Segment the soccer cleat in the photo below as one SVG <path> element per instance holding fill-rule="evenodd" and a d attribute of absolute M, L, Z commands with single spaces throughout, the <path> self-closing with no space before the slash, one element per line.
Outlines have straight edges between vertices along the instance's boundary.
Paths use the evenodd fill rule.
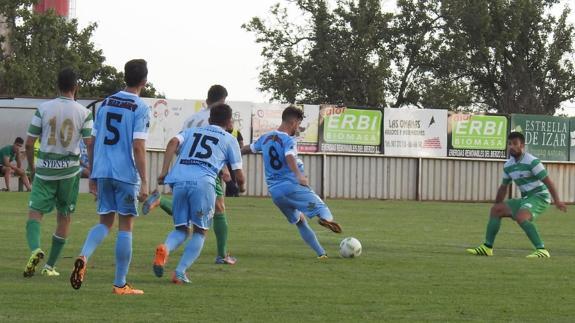
<path fill-rule="evenodd" d="M 191 282 L 191 281 L 187 276 L 185 273 L 180 273 L 174 272 L 171 279 L 174 284 L 182 285 L 185 284 L 190 284 Z"/>
<path fill-rule="evenodd" d="M 38 248 L 32 252 L 30 257 L 25 268 L 23 275 L 25 277 L 31 277 L 34 275 L 36 268 L 40 261 L 44 258 L 45 254 L 40 248 Z"/>
<path fill-rule="evenodd" d="M 156 189 L 152 193 L 146 200 L 143 204 L 142 209 L 143 214 L 146 215 L 154 208 L 160 205 L 160 200 L 161 196 L 160 192 Z"/>
<path fill-rule="evenodd" d="M 225 257 L 217 256 L 215 262 L 215 264 L 222 264 L 235 265 L 237 261 L 237 259 L 236 258 L 231 256 L 229 254 Z"/>
<path fill-rule="evenodd" d="M 164 272 L 164 267 L 167 262 L 169 252 L 165 244 L 160 244 L 156 249 L 155 256 L 153 264 L 153 268 L 154 274 L 158 277 L 162 277 Z"/>
<path fill-rule="evenodd" d="M 60 276 L 60 273 L 55 270 L 55 267 L 50 266 L 46 264 L 45 264 L 41 272 L 42 275 L 44 276 L 51 277 L 55 277 Z"/>
<path fill-rule="evenodd" d="M 482 256 L 493 256 L 493 248 L 490 248 L 483 244 L 475 248 L 466 249 L 467 252 L 473 255 Z"/>
<path fill-rule="evenodd" d="M 545 249 L 536 249 L 534 252 L 526 256 L 526 258 L 550 258 L 550 253 Z"/>
<path fill-rule="evenodd" d="M 316 258 L 320 260 L 324 260 L 328 259 L 328 257 L 325 253 L 324 255 L 321 255 Z"/>
<path fill-rule="evenodd" d="M 122 287 L 118 287 L 114 285 L 113 288 L 113 294 L 120 295 L 140 295 L 144 294 L 144 291 L 142 290 L 132 288 L 129 284 L 126 284 Z"/>
<path fill-rule="evenodd" d="M 75 289 L 79 289 L 81 286 L 83 282 L 86 272 L 86 267 L 87 261 L 85 256 L 80 256 L 75 260 L 74 264 L 74 268 L 72 273 L 70 279 L 71 286 Z"/>
<path fill-rule="evenodd" d="M 320 218 L 318 221 L 319 224 L 329 229 L 335 233 L 340 233 L 342 232 L 342 228 L 341 227 L 338 223 L 330 221 Z"/>

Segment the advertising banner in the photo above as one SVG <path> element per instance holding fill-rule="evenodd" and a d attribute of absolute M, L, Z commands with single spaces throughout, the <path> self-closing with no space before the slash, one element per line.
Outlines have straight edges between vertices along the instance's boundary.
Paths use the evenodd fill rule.
<path fill-rule="evenodd" d="M 447 110 L 421 109 L 405 109 L 389 108 L 384 110 L 384 133 L 383 137 L 384 141 L 384 154 L 392 156 L 413 156 L 417 157 L 422 156 L 445 157 L 447 154 Z"/>
<path fill-rule="evenodd" d="M 369 110 L 341 107 L 330 105 L 321 105 L 319 113 L 319 129 L 320 151 L 327 152 L 368 153 L 382 153 L 382 144 L 381 140 L 382 122 L 383 116 L 381 110 Z"/>
<path fill-rule="evenodd" d="M 256 104 L 252 117 L 252 142 L 255 142 L 259 137 L 267 132 L 277 129 L 281 124 L 282 120 L 281 118 L 283 110 L 289 105 L 286 104 Z M 304 112 L 304 118 L 300 126 L 299 133 L 297 138 L 298 146 L 298 151 L 303 152 L 318 152 L 318 127 L 319 105 L 299 105 L 298 107 L 303 108 Z"/>
<path fill-rule="evenodd" d="M 507 155 L 506 146 L 506 139 L 508 132 L 508 120 L 506 116 L 496 115 L 474 115 L 468 114 L 454 113 L 448 115 L 448 125 L 447 129 L 448 143 L 448 157 L 471 158 L 500 159 L 505 159 Z"/>
<path fill-rule="evenodd" d="M 575 161 L 575 118 L 570 118 L 570 161 Z"/>
<path fill-rule="evenodd" d="M 152 149 L 165 149 L 169 140 L 181 131 L 184 121 L 190 116 L 201 109 L 205 103 L 198 100 L 173 100 L 149 98 L 142 98 L 150 107 L 151 113 L 149 133 L 146 143 L 147 148 Z"/>
<path fill-rule="evenodd" d="M 526 142 L 526 150 L 541 160 L 560 161 L 568 161 L 570 150 L 570 122 L 568 118 L 549 116 L 533 115 L 511 114 L 511 125 L 512 131 L 523 132 Z"/>

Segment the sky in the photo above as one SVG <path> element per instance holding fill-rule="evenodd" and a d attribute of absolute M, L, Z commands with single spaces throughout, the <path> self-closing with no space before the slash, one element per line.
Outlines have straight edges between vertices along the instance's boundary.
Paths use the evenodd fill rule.
<path fill-rule="evenodd" d="M 214 84 L 222 84 L 228 89 L 230 101 L 269 102 L 270 96 L 257 90 L 259 69 L 264 62 L 260 55 L 261 46 L 255 42 L 255 34 L 246 31 L 240 27 L 254 16 L 265 18 L 270 17 L 269 8 L 277 2 L 286 3 L 286 0 L 164 0 L 160 1 L 140 0 L 75 0 L 75 15 L 81 28 L 93 22 L 99 24 L 92 39 L 98 49 L 102 49 L 107 60 L 106 63 L 122 70 L 125 62 L 134 58 L 143 58 L 147 60 L 149 71 L 148 80 L 161 92 L 165 93 L 168 99 L 204 99 L 208 88 Z M 383 0 L 383 6 L 385 11 L 393 11 L 395 7 L 395 0 Z M 570 22 L 575 24 L 575 13 L 571 12 Z M 575 0 L 562 0 L 562 6 Z M 568 104 L 575 108 L 575 104 Z M 571 5 L 573 11 L 575 6 Z"/>

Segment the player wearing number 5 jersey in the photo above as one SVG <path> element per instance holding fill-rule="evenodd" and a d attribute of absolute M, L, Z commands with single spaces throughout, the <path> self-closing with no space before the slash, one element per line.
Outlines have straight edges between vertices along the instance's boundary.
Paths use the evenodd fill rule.
<path fill-rule="evenodd" d="M 78 187 L 80 167 L 80 153 L 79 142 L 83 139 L 87 144 L 91 141 L 90 137 L 93 121 L 90 111 L 73 100 L 77 87 L 77 75 L 72 69 L 63 69 L 58 76 L 58 86 L 61 96 L 53 100 L 46 102 L 39 106 L 29 126 L 26 144 L 26 150 L 30 171 L 35 174 L 29 202 L 29 216 L 26 225 L 26 236 L 28 244 L 32 253 L 24 271 L 24 277 L 31 277 L 40 261 L 44 257 L 44 253 L 40 247 L 40 224 L 44 214 L 51 212 L 55 207 L 57 211 L 57 228 L 52 237 L 52 247 L 50 251 L 49 258 L 41 273 L 47 276 L 60 276 L 55 269 L 55 264 L 66 242 L 71 221 L 71 215 L 75 210 L 78 193 Z M 34 164 L 34 146 L 39 137 L 41 143 L 36 161 Z"/>
<path fill-rule="evenodd" d="M 150 109 L 138 95 L 146 85 L 148 72 L 146 60 L 136 59 L 125 63 L 125 90 L 106 98 L 97 111 L 92 136 L 95 145 L 88 145 L 89 165 L 92 165 L 90 191 L 97 196 L 97 212 L 100 216 L 100 223 L 92 228 L 87 237 L 80 255 L 76 260 L 70 280 L 73 288 L 79 289 L 85 276 L 87 260 L 107 235 L 113 224 L 117 212 L 119 228 L 116 243 L 116 270 L 113 290 L 114 294 L 143 294 L 143 291 L 131 288 L 126 282 L 132 253 L 132 237 L 133 219 L 138 216 L 136 201 L 146 199 L 148 192 L 148 186 L 146 178 L 145 143 L 148 134 Z"/>
<path fill-rule="evenodd" d="M 160 258 L 156 252 L 156 259 L 153 266 L 154 272 L 158 278 L 162 276 L 168 255 L 184 243 L 188 236 L 189 228 L 193 226 L 193 234 L 186 247 L 172 278 L 173 282 L 177 284 L 190 283 L 186 271 L 198 257 L 203 247 L 206 232 L 212 224 L 216 195 L 216 179 L 220 170 L 228 163 L 237 177 L 240 190 L 244 191 L 244 178 L 242 170 L 242 161 L 239 146 L 235 137 L 225 131 L 232 126 L 232 110 L 227 104 L 217 104 L 210 109 L 209 125 L 202 127 L 193 127 L 182 132 L 170 140 L 166 149 L 162 172 L 157 180 L 159 184 L 169 184 L 173 192 L 173 221 L 175 229 L 168 235 L 164 243 L 157 248 L 164 250 Z M 171 163 L 176 151 L 180 152 L 173 167 L 169 170 Z"/>
<path fill-rule="evenodd" d="M 302 110 L 294 106 L 289 106 L 282 112 L 282 123 L 278 129 L 264 134 L 253 144 L 245 146 L 240 150 L 244 154 L 262 152 L 264 163 L 266 182 L 273 201 L 286 217 L 289 223 L 296 224 L 302 238 L 317 254 L 319 258 L 326 258 L 325 251 L 318 241 L 314 232 L 305 220 L 304 214 L 309 218 L 319 216 L 319 224 L 337 233 L 341 233 L 341 227 L 333 221 L 333 217 L 329 209 L 321 199 L 309 188 L 307 178 L 304 174 L 303 164 L 297 154 L 297 143 L 294 137 L 298 130 L 304 115 Z"/>

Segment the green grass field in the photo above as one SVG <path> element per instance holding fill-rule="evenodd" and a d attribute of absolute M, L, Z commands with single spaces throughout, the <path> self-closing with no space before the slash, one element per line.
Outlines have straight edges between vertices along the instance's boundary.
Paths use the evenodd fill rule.
<path fill-rule="evenodd" d="M 171 218 L 156 209 L 151 215 L 139 218 L 135 226 L 133 259 L 128 281 L 145 291 L 144 296 L 118 296 L 111 293 L 114 270 L 115 230 L 90 259 L 86 280 L 80 291 L 72 290 L 68 281 L 74 258 L 80 250 L 88 230 L 98 221 L 94 203 L 88 195 L 81 195 L 69 241 L 57 266 L 63 276 L 50 278 L 37 275 L 27 280 L 21 275 L 29 254 L 24 233 L 26 218 L 27 193 L 1 193 L 0 198 L 0 322 L 48 321 L 52 322 L 75 321 L 150 321 L 297 322 L 438 321 L 534 321 L 573 321 L 573 305 L 575 245 L 573 241 L 572 218 L 553 209 L 539 219 L 539 228 L 553 258 L 531 260 L 524 257 L 532 250 L 527 238 L 515 223 L 504 221 L 497 242 L 494 257 L 486 258 L 467 255 L 464 249 L 482 242 L 489 204 L 428 203 L 384 201 L 327 201 L 344 230 L 343 235 L 336 235 L 314 223 L 312 225 L 331 258 L 323 262 L 316 260 L 314 254 L 301 240 L 295 227 L 288 225 L 269 199 L 239 198 L 227 200 L 230 228 L 230 250 L 240 260 L 236 266 L 214 265 L 215 239 L 210 231 L 203 253 L 188 273 L 194 284 L 187 286 L 174 286 L 167 277 L 158 280 L 150 270 L 155 246 L 163 240 L 171 228 Z M 363 243 L 363 255 L 355 259 L 342 259 L 337 256 L 339 241 L 346 236 L 355 236 Z M 42 228 L 43 248 L 48 251 L 55 222 L 54 215 L 47 215 Z M 172 271 L 181 254 L 181 250 L 172 255 L 167 269 Z"/>

